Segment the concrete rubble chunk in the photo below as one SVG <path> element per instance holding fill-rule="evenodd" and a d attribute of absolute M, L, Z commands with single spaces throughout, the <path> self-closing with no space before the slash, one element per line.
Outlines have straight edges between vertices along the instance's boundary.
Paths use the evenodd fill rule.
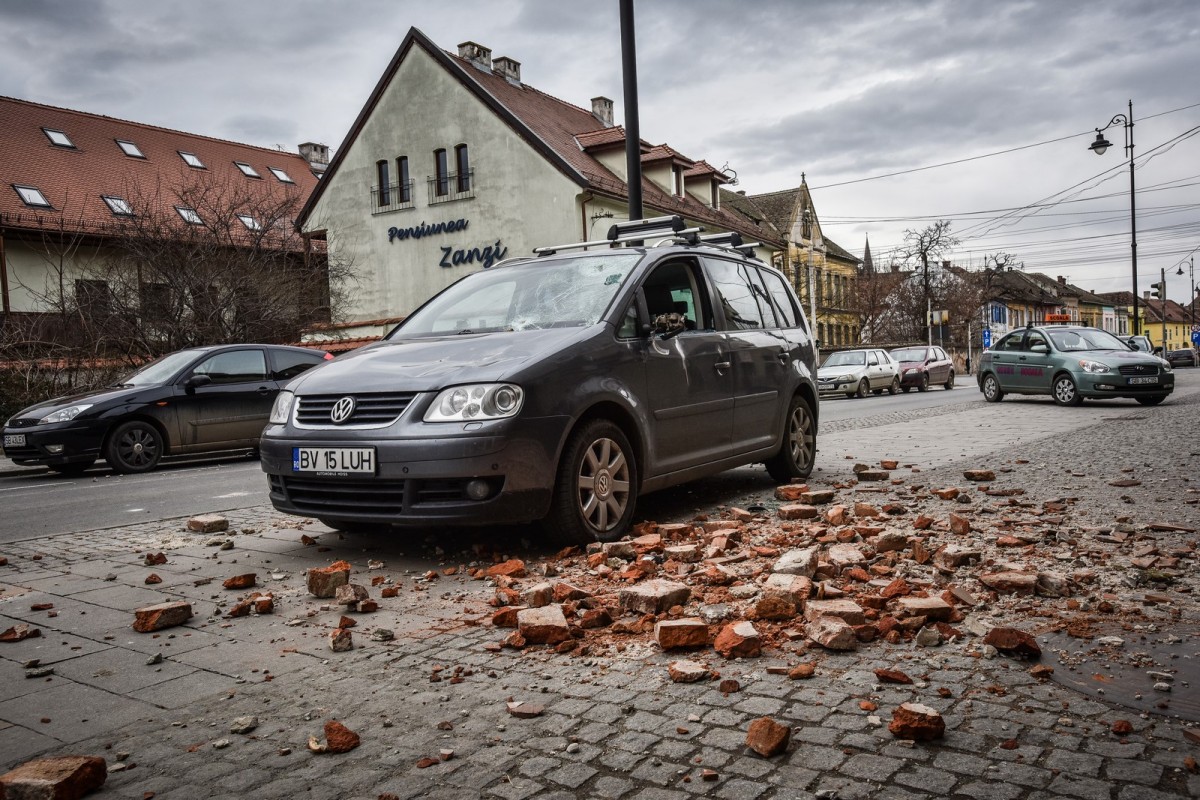
<path fill-rule="evenodd" d="M 338 587 L 348 584 L 351 566 L 348 562 L 339 560 L 326 567 L 316 567 L 306 570 L 306 585 L 308 593 L 318 598 L 334 598 Z"/>
<path fill-rule="evenodd" d="M 903 616 L 924 616 L 931 620 L 944 622 L 949 621 L 953 613 L 953 608 L 950 604 L 938 597 L 902 597 L 897 600 L 897 607 Z"/>
<path fill-rule="evenodd" d="M 780 519 L 787 520 L 796 520 L 813 519 L 818 516 L 819 511 L 815 506 L 798 503 L 792 503 L 779 506 L 777 513 Z"/>
<path fill-rule="evenodd" d="M 812 594 L 813 584 L 811 578 L 800 575 L 781 573 L 772 573 L 763 584 L 764 597 L 779 595 L 791 601 L 799 610 L 803 610 L 804 605 Z"/>
<path fill-rule="evenodd" d="M 708 646 L 708 626 L 704 621 L 698 618 L 685 618 L 674 620 L 666 620 L 656 623 L 654 631 L 655 640 L 663 650 L 704 647 Z"/>
<path fill-rule="evenodd" d="M 332 652 L 344 652 L 352 650 L 354 646 L 351 630 L 342 628 L 337 628 L 330 632 L 329 637 L 329 647 Z"/>
<path fill-rule="evenodd" d="M 864 563 L 866 559 L 861 550 L 853 544 L 835 544 L 830 546 L 826 552 L 826 559 L 839 570 Z"/>
<path fill-rule="evenodd" d="M 229 525 L 226 517 L 218 514 L 206 514 L 196 516 L 189 519 L 187 525 L 188 531 L 203 533 L 209 533 L 222 532 L 228 530 Z"/>
<path fill-rule="evenodd" d="M 1002 594 L 1033 595 L 1035 590 L 1038 578 L 1037 573 L 1032 573 L 1013 571 L 1001 571 L 978 575 L 978 580 L 986 586 Z"/>
<path fill-rule="evenodd" d="M 233 720 L 230 727 L 230 732 L 236 734 L 248 734 L 257 728 L 259 724 L 259 719 L 255 716 L 243 716 Z"/>
<path fill-rule="evenodd" d="M 820 548 L 815 546 L 805 548 L 795 549 L 783 553 L 779 559 L 772 568 L 772 572 L 785 574 L 800 575 L 811 579 L 817 570 Z"/>
<path fill-rule="evenodd" d="M 984 644 L 994 647 L 1001 652 L 1032 658 L 1039 658 L 1041 654 L 1041 649 L 1032 635 L 1024 631 L 1009 627 L 995 627 L 988 632 L 984 639 Z"/>
<path fill-rule="evenodd" d="M 808 624 L 805 628 L 805 633 L 813 642 L 827 649 L 840 651 L 857 649 L 858 640 L 857 634 L 852 626 L 840 618 L 824 616 L 816 619 Z"/>
<path fill-rule="evenodd" d="M 909 537 L 905 534 L 894 531 L 888 531 L 874 538 L 872 542 L 877 553 L 905 550 L 908 546 Z"/>
<path fill-rule="evenodd" d="M 228 578 L 223 583 L 223 588 L 227 589 L 240 590 L 251 588 L 256 585 L 256 573 L 246 573 Z"/>
<path fill-rule="evenodd" d="M 358 584 L 346 583 L 335 588 L 334 595 L 335 603 L 348 606 L 356 605 L 361 601 L 369 599 L 369 592 L 367 588 Z"/>
<path fill-rule="evenodd" d="M 135 610 L 135 620 L 132 627 L 138 632 L 145 633 L 156 631 L 186 623 L 193 615 L 190 603 L 183 601 L 171 601 L 141 608 Z"/>
<path fill-rule="evenodd" d="M 104 758 L 95 756 L 79 756 L 70 755 L 40 758 L 23 763 L 0 777 L 0 797 L 9 800 L 76 800 L 101 787 L 107 779 L 107 766 Z"/>
<path fill-rule="evenodd" d="M 756 657 L 761 654 L 762 642 L 760 635 L 752 623 L 744 621 L 726 625 L 719 633 L 713 645 L 715 650 L 726 658 L 733 658 Z"/>
<path fill-rule="evenodd" d="M 556 604 L 540 607 L 523 609 L 517 613 L 517 632 L 530 644 L 556 644 L 570 639 L 570 631 L 561 606 Z"/>
<path fill-rule="evenodd" d="M 822 617 L 836 617 L 851 625 L 860 625 L 866 622 L 865 613 L 860 605 L 851 600 L 845 599 L 831 599 L 829 600 L 813 600 L 806 603 L 805 618 L 810 621 L 814 621 Z"/>
<path fill-rule="evenodd" d="M 776 721 L 769 717 L 761 717 L 751 722 L 747 733 L 746 744 L 752 751 L 765 758 L 770 758 L 786 751 L 790 742 L 791 728 Z"/>
<path fill-rule="evenodd" d="M 1069 576 L 1055 572 L 1039 572 L 1036 579 L 1035 592 L 1039 596 L 1055 598 L 1060 597 L 1071 597 L 1074 593 L 1073 583 Z"/>
<path fill-rule="evenodd" d="M 678 683 L 693 683 L 708 679 L 711 675 L 710 669 L 697 662 L 688 660 L 679 660 L 668 665 L 668 673 L 672 681 Z"/>
<path fill-rule="evenodd" d="M 934 556 L 934 560 L 937 565 L 947 569 L 954 569 L 968 564 L 973 561 L 979 561 L 982 557 L 981 549 L 973 546 L 962 544 L 951 544 L 939 549 Z"/>
<path fill-rule="evenodd" d="M 549 582 L 540 582 L 526 589 L 522 596 L 522 601 L 524 605 L 535 608 L 549 605 L 554 600 L 554 586 Z"/>
<path fill-rule="evenodd" d="M 699 545 L 695 544 L 684 544 L 686 545 L 669 546 L 664 549 L 664 554 L 667 559 L 683 563 L 694 563 L 700 561 L 702 557 L 702 553 Z"/>
<path fill-rule="evenodd" d="M 918 703 L 904 703 L 893 712 L 893 718 L 887 729 L 898 738 L 916 741 L 926 741 L 943 738 L 945 730 L 945 723 L 940 713 L 934 709 Z"/>
<path fill-rule="evenodd" d="M 607 558 L 618 558 L 627 561 L 631 561 L 637 558 L 637 551 L 631 542 L 609 542 L 602 545 L 601 551 Z"/>
<path fill-rule="evenodd" d="M 690 588 L 684 584 L 664 579 L 652 579 L 621 590 L 618 596 L 620 607 L 626 610 L 646 614 L 658 614 L 666 612 L 672 607 L 685 605 L 692 594 Z"/>

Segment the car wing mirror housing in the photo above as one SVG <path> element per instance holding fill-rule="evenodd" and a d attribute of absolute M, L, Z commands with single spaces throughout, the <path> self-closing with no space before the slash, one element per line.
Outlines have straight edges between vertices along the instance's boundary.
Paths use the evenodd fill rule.
<path fill-rule="evenodd" d="M 204 374 L 193 374 L 185 382 L 185 390 L 189 393 L 194 392 L 196 388 L 212 384 L 212 380 L 211 376 Z"/>

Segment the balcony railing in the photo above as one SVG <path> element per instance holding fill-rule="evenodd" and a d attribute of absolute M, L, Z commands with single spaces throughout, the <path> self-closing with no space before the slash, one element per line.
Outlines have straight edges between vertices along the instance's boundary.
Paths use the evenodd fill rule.
<path fill-rule="evenodd" d="M 374 186 L 371 190 L 372 213 L 376 214 L 405 209 L 414 207 L 414 181 L 410 180 L 402 184 L 396 183 L 384 186 Z"/>
<path fill-rule="evenodd" d="M 444 176 L 428 178 L 429 201 L 430 205 L 465 199 L 474 198 L 474 172 L 472 168 L 465 173 L 450 173 Z"/>

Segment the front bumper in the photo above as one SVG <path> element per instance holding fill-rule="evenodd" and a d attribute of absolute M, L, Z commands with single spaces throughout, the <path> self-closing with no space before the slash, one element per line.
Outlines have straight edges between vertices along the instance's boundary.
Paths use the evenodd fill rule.
<path fill-rule="evenodd" d="M 900 385 L 903 387 L 915 387 L 920 386 L 925 377 L 928 373 L 918 370 L 912 370 L 901 373 L 900 378 Z"/>
<path fill-rule="evenodd" d="M 53 465 L 95 461 L 99 456 L 107 425 L 88 421 L 74 421 L 25 427 L 4 427 L 2 443 L 10 436 L 24 436 L 25 444 L 4 446 L 3 454 L 17 464 L 22 466 Z"/>
<path fill-rule="evenodd" d="M 567 417 L 500 420 L 468 434 L 458 425 L 437 426 L 447 435 L 384 438 L 380 431 L 299 430 L 278 425 L 268 426 L 260 443 L 260 463 L 268 478 L 270 500 L 277 510 L 303 516 L 337 520 L 410 526 L 434 523 L 476 525 L 530 522 L 545 517 L 549 510 L 556 476 L 558 449 L 570 421 Z M 294 469 L 293 451 L 297 447 L 375 447 L 374 474 L 324 475 L 301 472 Z M 471 499 L 466 492 L 468 483 L 482 480 L 490 490 L 484 499 Z"/>
<path fill-rule="evenodd" d="M 1164 395 L 1173 392 L 1175 380 L 1173 373 L 1159 373 L 1157 384 L 1130 384 L 1128 377 L 1112 373 L 1084 373 L 1073 375 L 1080 395 L 1087 398 L 1120 397 L 1133 398 L 1141 396 Z"/>
<path fill-rule="evenodd" d="M 825 382 L 818 382 L 818 391 L 821 396 L 829 395 L 852 394 L 857 391 L 857 387 L 861 378 L 840 378 L 833 381 Z"/>

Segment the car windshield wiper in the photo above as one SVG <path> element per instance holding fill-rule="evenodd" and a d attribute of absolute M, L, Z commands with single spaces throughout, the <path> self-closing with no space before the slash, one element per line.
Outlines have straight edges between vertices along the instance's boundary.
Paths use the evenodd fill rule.
<path fill-rule="evenodd" d="M 107 388 L 130 388 L 136 385 L 132 383 L 115 383 L 108 386 Z"/>

